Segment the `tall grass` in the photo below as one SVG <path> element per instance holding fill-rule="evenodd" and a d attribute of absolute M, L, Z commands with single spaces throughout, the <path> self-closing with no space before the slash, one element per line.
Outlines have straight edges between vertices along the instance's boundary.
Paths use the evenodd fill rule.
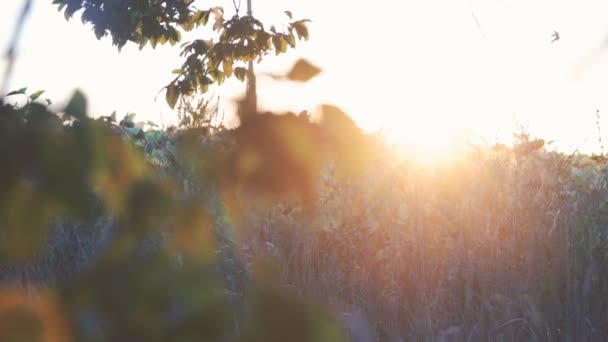
<path fill-rule="evenodd" d="M 540 149 L 538 142 L 525 140 L 514 148 L 500 146 L 476 151 L 443 165 L 423 166 L 401 160 L 381 146 L 376 151 L 375 164 L 361 176 L 349 178 L 329 166 L 323 170 L 315 207 L 311 211 L 287 202 L 268 207 L 255 205 L 240 206 L 242 216 L 236 221 L 235 249 L 239 255 L 218 251 L 221 265 L 232 269 L 224 272 L 231 279 L 255 275 L 259 260 L 272 260 L 278 284 L 297 294 L 324 303 L 343 319 L 354 340 L 474 341 L 479 340 L 514 341 L 587 341 L 608 339 L 608 234 L 608 168 L 603 163 L 582 155 L 565 155 Z M 3 267 L 0 272 L 3 281 L 55 283 L 68 279 L 86 268 L 111 239 L 118 226 L 111 216 L 100 216 L 94 226 L 87 227 L 62 221 L 56 223 L 46 249 L 35 264 Z M 184 193 L 205 197 L 206 190 L 184 179 Z M 163 240 L 161 234 L 144 243 L 142 254 L 157 249 Z M 213 148 L 225 145 L 222 134 L 201 140 Z M 175 168 L 163 171 L 182 178 L 186 171 Z M 234 280 L 227 292 L 238 294 L 240 281 Z M 249 195 L 241 199 L 256 205 L 256 198 Z M 219 223 L 225 213 L 217 212 Z"/>
<path fill-rule="evenodd" d="M 298 293 L 315 298 L 339 309 L 342 313 L 363 311 L 377 340 L 446 340 L 455 341 L 488 340 L 507 341 L 604 340 L 608 338 L 608 284 L 607 251 L 608 196 L 606 167 L 582 156 L 571 156 L 534 149 L 534 142 L 525 142 L 512 149 L 502 147 L 476 152 L 442 167 L 421 167 L 383 156 L 364 178 L 350 182 L 336 178 L 330 168 L 326 170 L 316 213 L 313 219 L 284 204 L 262 211 L 251 212 L 241 228 L 241 250 L 249 261 L 260 255 L 272 257 L 279 265 L 282 284 Z"/>

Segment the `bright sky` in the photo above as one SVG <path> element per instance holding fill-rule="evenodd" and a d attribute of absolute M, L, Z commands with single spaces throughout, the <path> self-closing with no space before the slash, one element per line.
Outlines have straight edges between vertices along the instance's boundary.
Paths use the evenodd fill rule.
<path fill-rule="evenodd" d="M 430 150 L 445 149 L 454 134 L 470 131 L 490 142 L 511 139 L 514 119 L 524 124 L 533 135 L 555 141 L 554 146 L 567 151 L 575 150 L 600 152 L 595 112 L 600 109 L 603 140 L 608 142 L 608 56 L 605 52 L 608 35 L 608 3 L 604 0 L 477 0 L 361 1 L 253 0 L 254 14 L 266 22 L 279 22 L 284 9 L 290 9 L 297 18 L 310 18 L 311 39 L 286 56 L 268 58 L 255 69 L 261 72 L 286 70 L 295 59 L 303 56 L 324 69 L 323 75 L 304 85 L 286 85 L 261 76 L 258 81 L 261 108 L 273 110 L 313 109 L 319 102 L 339 105 L 368 131 L 383 129 L 394 141 L 416 144 Z M 181 65 L 178 47 L 145 48 L 142 52 L 128 44 L 119 55 L 108 37 L 97 42 L 91 29 L 81 24 L 78 14 L 68 23 L 47 0 L 36 0 L 22 37 L 11 89 L 27 86 L 32 90 L 45 89 L 49 98 L 61 101 L 75 88 L 83 88 L 90 101 L 93 114 L 137 112 L 142 118 L 170 122 L 173 113 L 165 106 L 163 93 L 154 100 L 158 92 L 172 77 L 169 71 Z M 4 1 L 0 5 L 0 48 L 6 47 L 23 1 Z M 218 89 L 230 111 L 229 100 L 240 95 L 245 85 L 235 80 Z M 214 0 L 231 13 L 232 1 Z M 561 39 L 551 44 L 553 29 L 560 33 Z"/>

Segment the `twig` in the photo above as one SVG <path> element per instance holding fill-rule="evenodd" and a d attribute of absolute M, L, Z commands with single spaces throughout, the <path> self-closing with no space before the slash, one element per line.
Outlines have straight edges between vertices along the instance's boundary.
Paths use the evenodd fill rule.
<path fill-rule="evenodd" d="M 538 337 L 535 332 L 530 325 L 528 321 L 522 318 L 515 318 L 510 320 L 509 320 L 499 325 L 493 329 L 492 334 L 494 334 L 500 329 L 511 324 L 521 322 L 525 323 L 525 325 L 528 329 L 535 337 L 537 339 Z"/>
<path fill-rule="evenodd" d="M 602 140 L 602 136 L 600 120 L 600 113 L 599 109 L 596 109 L 596 123 L 598 131 L 598 141 L 600 145 L 601 154 L 602 158 L 604 154 L 604 148 Z"/>
<path fill-rule="evenodd" d="M 238 1 L 238 6 L 236 0 L 232 0 L 235 10 L 237 17 L 239 14 L 241 4 L 241 0 Z"/>
<path fill-rule="evenodd" d="M 475 22 L 478 29 L 482 36 L 482 38 L 486 38 L 485 33 L 483 31 L 479 21 L 478 20 L 476 16 L 474 11 L 471 11 L 471 14 Z"/>
<path fill-rule="evenodd" d="M 19 17 L 16 23 L 12 38 L 7 50 L 6 55 L 7 63 L 4 74 L 2 83 L 0 87 L 0 98 L 6 93 L 12 73 L 14 68 L 15 56 L 15 52 L 17 47 L 18 41 L 25 23 L 25 20 L 32 6 L 33 0 L 25 0 L 23 8 Z"/>

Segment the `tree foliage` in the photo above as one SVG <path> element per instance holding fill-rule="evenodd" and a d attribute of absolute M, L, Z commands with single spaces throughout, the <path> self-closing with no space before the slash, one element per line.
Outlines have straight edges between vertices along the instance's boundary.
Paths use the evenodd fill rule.
<path fill-rule="evenodd" d="M 194 0 L 52 0 L 68 20 L 82 9 L 81 18 L 83 23 L 90 23 L 98 39 L 108 35 L 112 37 L 112 41 L 119 49 L 129 42 L 138 44 L 140 49 L 149 44 L 154 48 L 167 43 L 174 45 L 182 40 L 182 32 L 187 32 L 203 26 L 211 25 L 217 37 L 213 39 L 199 39 L 189 42 L 183 43 L 181 55 L 184 59 L 182 66 L 172 72 L 177 75 L 166 87 L 166 101 L 172 109 L 181 95 L 192 95 L 195 91 L 206 92 L 211 84 L 221 84 L 228 78 L 233 76 L 242 81 L 246 78 L 246 63 L 250 61 L 260 61 L 264 56 L 273 52 L 277 55 L 287 52 L 288 48 L 295 48 L 298 39 L 309 40 L 308 19 L 294 20 L 291 11 L 284 11 L 290 21 L 282 32 L 272 26 L 267 30 L 262 22 L 250 15 L 241 16 L 237 13 L 230 18 L 224 18 L 224 8 L 218 7 L 201 10 L 193 6 Z"/>

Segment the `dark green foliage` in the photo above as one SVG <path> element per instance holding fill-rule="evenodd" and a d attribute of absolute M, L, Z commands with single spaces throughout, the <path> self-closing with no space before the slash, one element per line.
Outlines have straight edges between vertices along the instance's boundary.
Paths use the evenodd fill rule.
<path fill-rule="evenodd" d="M 277 32 L 273 27 L 270 31 L 266 31 L 263 24 L 252 16 L 235 16 L 228 20 L 222 18 L 223 13 L 215 8 L 216 20 L 214 27 L 218 32 L 220 38 L 216 41 L 199 39 L 183 45 L 181 56 L 186 59 L 181 68 L 175 71 L 178 75 L 172 83 L 167 86 L 167 101 L 172 108 L 175 104 L 177 97 L 181 94 L 191 94 L 197 91 L 206 92 L 210 84 L 222 84 L 226 78 L 233 76 L 242 81 L 246 78 L 245 62 L 259 60 L 274 49 L 276 55 L 286 52 L 288 46 L 295 47 L 295 32 L 306 30 L 306 20 L 294 21 L 288 24 L 286 33 Z M 307 30 L 305 35 L 298 34 L 300 39 L 308 39 Z"/>
<path fill-rule="evenodd" d="M 267 31 L 262 22 L 251 16 L 239 16 L 238 13 L 229 19 L 224 19 L 224 11 L 221 7 L 199 10 L 192 6 L 193 0 L 124 0 L 120 1 L 106 0 L 52 0 L 64 14 L 67 20 L 82 9 L 82 22 L 92 24 L 96 37 L 111 36 L 114 44 L 120 49 L 129 41 L 138 44 L 141 50 L 148 42 L 153 47 L 167 43 L 173 45 L 181 41 L 181 31 L 190 31 L 198 27 L 207 25 L 212 16 L 214 29 L 219 37 L 215 40 L 207 40 L 199 39 L 182 44 L 182 56 L 185 60 L 180 69 L 172 71 L 178 76 L 166 87 L 166 101 L 172 109 L 181 95 L 191 95 L 198 91 L 205 93 L 211 84 L 221 84 L 228 78 L 234 76 L 242 82 L 245 78 L 245 62 L 259 60 L 273 50 L 278 55 L 287 51 L 288 47 L 296 48 L 296 38 L 308 40 L 307 19 L 294 20 L 291 12 L 287 11 L 286 14 L 291 22 L 287 24 L 285 32 L 279 32 L 273 27 Z"/>
<path fill-rule="evenodd" d="M 120 49 L 129 41 L 138 44 L 142 49 L 148 42 L 154 47 L 158 44 L 176 44 L 180 39 L 179 27 L 190 30 L 200 25 L 205 25 L 209 15 L 201 15 L 202 11 L 198 11 L 191 6 L 194 0 L 170 0 L 154 1 L 146 0 L 142 1 L 138 0 L 113 1 L 109 0 L 53 0 L 53 4 L 58 5 L 58 10 L 63 12 L 66 19 L 70 19 L 73 15 L 82 10 L 81 17 L 82 22 L 92 24 L 95 35 L 98 39 L 110 34 L 114 45 Z"/>

